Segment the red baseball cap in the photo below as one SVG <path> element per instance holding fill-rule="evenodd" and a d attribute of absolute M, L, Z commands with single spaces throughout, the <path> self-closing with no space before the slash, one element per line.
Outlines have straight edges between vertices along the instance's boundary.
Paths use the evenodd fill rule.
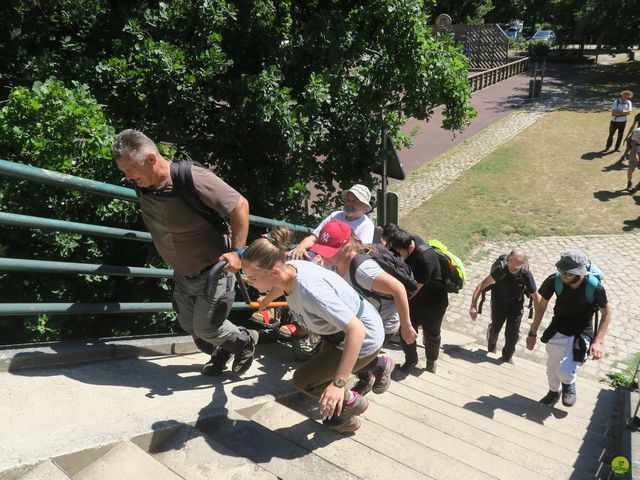
<path fill-rule="evenodd" d="M 310 251 L 319 255 L 325 258 L 331 258 L 336 255 L 341 248 L 348 243 L 351 237 L 351 227 L 346 223 L 334 220 L 325 224 L 319 233 L 317 241 Z"/>

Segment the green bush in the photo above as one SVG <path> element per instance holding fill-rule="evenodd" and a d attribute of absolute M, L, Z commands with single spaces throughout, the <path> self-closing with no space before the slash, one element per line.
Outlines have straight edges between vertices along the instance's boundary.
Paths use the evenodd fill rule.
<path fill-rule="evenodd" d="M 73 81 L 69 89 L 59 80 L 51 78 L 44 82 L 36 82 L 31 88 L 15 87 L 0 112 L 0 158 L 59 172 L 110 183 L 120 183 L 122 176 L 111 159 L 110 148 L 115 133 L 86 85 Z M 140 227 L 137 204 L 26 181 L 12 180 L 0 183 L 0 196 L 3 210 L 12 213 L 101 225 Z M 10 302 L 92 302 L 129 301 L 133 295 L 139 302 L 155 295 L 157 301 L 166 301 L 166 295 L 161 288 L 148 281 L 143 285 L 138 281 L 95 275 L 8 273 L 0 276 L 0 289 Z M 148 245 L 122 241 L 71 233 L 8 228 L 1 229 L 0 250 L 5 257 L 102 264 L 137 265 L 145 263 L 148 256 Z M 116 315 L 106 321 L 104 316 L 97 320 L 76 315 L 53 316 L 2 318 L 0 324 L 12 326 L 3 330 L 2 343 L 63 338 L 110 336 L 116 332 L 127 334 L 140 329 L 135 323 L 145 324 L 144 315 L 132 320 Z"/>
<path fill-rule="evenodd" d="M 538 40 L 534 41 L 528 41 L 528 51 L 530 56 L 547 56 L 550 50 L 550 46 L 546 41 L 542 40 Z"/>

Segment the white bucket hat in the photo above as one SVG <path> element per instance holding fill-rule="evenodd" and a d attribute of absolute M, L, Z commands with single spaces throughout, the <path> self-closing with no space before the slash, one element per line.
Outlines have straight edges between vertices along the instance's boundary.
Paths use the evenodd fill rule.
<path fill-rule="evenodd" d="M 366 186 L 359 184 L 355 184 L 348 190 L 344 190 L 341 194 L 342 199 L 345 200 L 346 192 L 351 192 L 357 199 L 367 207 L 365 212 L 369 212 L 373 209 L 370 203 L 371 199 L 371 195 L 370 191 Z"/>

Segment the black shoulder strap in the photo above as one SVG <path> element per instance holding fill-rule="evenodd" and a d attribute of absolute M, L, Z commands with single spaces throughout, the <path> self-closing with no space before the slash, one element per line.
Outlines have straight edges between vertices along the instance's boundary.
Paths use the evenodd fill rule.
<path fill-rule="evenodd" d="M 365 261 L 370 258 L 368 255 L 361 253 L 357 253 L 352 259 L 349 266 L 349 271 L 351 282 L 353 287 L 360 289 L 360 287 L 356 279 L 356 272 L 359 266 Z"/>
<path fill-rule="evenodd" d="M 429 247 L 429 246 L 425 244 L 421 244 L 416 247 L 414 251 L 417 251 L 418 253 L 422 253 L 432 247 Z"/>
<path fill-rule="evenodd" d="M 205 204 L 200 198 L 193 180 L 192 169 L 195 165 L 200 168 L 207 168 L 199 163 L 190 160 L 184 161 L 173 161 L 170 165 L 170 172 L 174 190 L 189 207 L 215 227 L 228 232 L 228 225 L 225 219 L 216 211 Z"/>

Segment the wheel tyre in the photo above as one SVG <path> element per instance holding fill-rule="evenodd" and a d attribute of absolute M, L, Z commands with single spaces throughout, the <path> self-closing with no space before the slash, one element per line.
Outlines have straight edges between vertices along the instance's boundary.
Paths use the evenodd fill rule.
<path fill-rule="evenodd" d="M 293 354 L 296 360 L 301 361 L 306 361 L 319 351 L 321 342 L 321 335 L 311 334 L 303 337 L 293 337 L 291 338 Z"/>

